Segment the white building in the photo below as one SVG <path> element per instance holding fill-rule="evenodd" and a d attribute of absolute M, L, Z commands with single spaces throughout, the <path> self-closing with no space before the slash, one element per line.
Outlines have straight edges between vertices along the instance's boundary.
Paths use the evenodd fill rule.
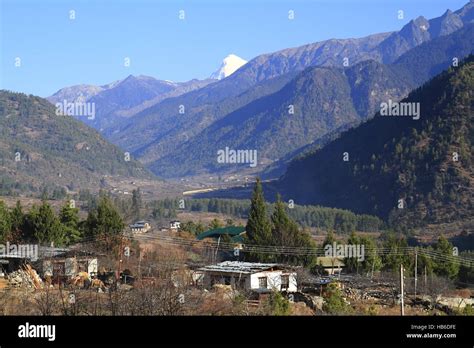
<path fill-rule="evenodd" d="M 203 274 L 203 286 L 209 288 L 216 284 L 231 285 L 233 288 L 260 291 L 270 291 L 272 290 L 293 292 L 297 291 L 297 287 L 296 272 L 290 270 L 284 265 L 269 263 L 257 263 L 234 261 L 227 261 L 214 265 L 210 265 L 199 269 Z"/>
<path fill-rule="evenodd" d="M 53 278 L 57 276 L 62 277 L 62 276 L 71 278 L 75 276 L 80 272 L 86 272 L 94 277 L 98 271 L 98 259 L 94 257 L 69 257 L 67 258 L 54 258 L 46 260 L 43 260 L 42 267 L 42 272 L 43 278 L 49 277 L 53 277 Z"/>
<path fill-rule="evenodd" d="M 170 229 L 174 230 L 178 230 L 180 227 L 180 221 L 176 220 L 172 221 L 170 221 Z"/>
<path fill-rule="evenodd" d="M 145 221 L 139 221 L 129 226 L 133 234 L 134 233 L 144 233 L 148 232 L 151 228 L 151 224 Z"/>

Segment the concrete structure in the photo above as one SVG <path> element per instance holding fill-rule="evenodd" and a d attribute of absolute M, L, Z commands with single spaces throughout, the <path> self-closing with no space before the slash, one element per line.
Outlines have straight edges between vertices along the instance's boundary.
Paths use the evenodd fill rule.
<path fill-rule="evenodd" d="M 174 230 L 178 230 L 180 227 L 180 221 L 176 220 L 172 220 L 174 221 L 170 221 L 170 229 Z"/>
<path fill-rule="evenodd" d="M 129 226 L 133 234 L 137 234 L 144 233 L 148 232 L 151 228 L 151 224 L 145 221 L 138 221 L 133 224 Z"/>
<path fill-rule="evenodd" d="M 18 270 L 24 265 L 38 262 L 43 259 L 49 257 L 55 257 L 59 255 L 63 255 L 70 249 L 39 246 L 34 244 L 22 244 L 18 245 L 14 244 L 15 250 L 10 249 L 10 245 L 7 241 L 6 250 L 0 250 L 0 274 L 9 273 Z"/>
<path fill-rule="evenodd" d="M 297 291 L 297 287 L 296 272 L 291 271 L 288 267 L 283 265 L 270 263 L 255 263 L 235 261 L 226 261 L 215 265 L 211 265 L 198 269 L 203 274 L 202 283 L 204 287 L 209 288 L 216 284 L 230 285 L 236 289 L 241 289 L 252 290 L 260 292 L 268 292 L 273 290 L 293 292 Z"/>
<path fill-rule="evenodd" d="M 47 260 L 43 260 L 42 265 L 42 274 L 43 278 L 50 277 L 54 278 L 57 277 L 64 277 L 71 278 L 75 276 L 80 272 L 87 272 L 89 275 L 94 276 L 98 273 L 98 259 L 94 257 L 81 256 L 79 257 L 55 258 Z"/>

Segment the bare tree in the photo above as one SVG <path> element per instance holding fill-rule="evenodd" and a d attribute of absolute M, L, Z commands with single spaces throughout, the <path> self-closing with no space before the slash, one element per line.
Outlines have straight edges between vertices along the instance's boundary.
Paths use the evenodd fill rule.
<path fill-rule="evenodd" d="M 36 309 L 41 315 L 46 316 L 50 316 L 58 313 L 59 297 L 55 294 L 54 289 L 47 287 L 34 294 L 36 295 L 34 298 L 33 303 Z"/>

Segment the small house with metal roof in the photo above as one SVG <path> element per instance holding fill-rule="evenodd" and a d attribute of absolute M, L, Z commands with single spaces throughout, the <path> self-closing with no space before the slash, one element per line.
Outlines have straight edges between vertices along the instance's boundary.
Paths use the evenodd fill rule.
<path fill-rule="evenodd" d="M 297 280 L 296 273 L 287 266 L 275 263 L 258 263 L 235 261 L 227 261 L 203 267 L 199 269 L 203 276 L 203 287 L 210 288 L 218 284 L 229 285 L 236 289 L 250 290 L 258 292 L 283 291 L 292 292 L 297 291 Z"/>

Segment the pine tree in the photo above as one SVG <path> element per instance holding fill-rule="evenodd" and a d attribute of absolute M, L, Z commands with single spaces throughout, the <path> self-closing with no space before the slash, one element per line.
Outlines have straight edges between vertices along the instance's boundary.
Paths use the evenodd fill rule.
<path fill-rule="evenodd" d="M 110 250 L 116 246 L 119 241 L 125 225 L 122 218 L 107 196 L 102 196 L 99 201 L 97 208 L 90 211 L 86 221 L 86 232 L 88 236 L 97 238 L 99 244 L 103 246 L 106 250 Z"/>
<path fill-rule="evenodd" d="M 17 201 L 15 207 L 11 210 L 10 215 L 12 235 L 12 239 L 15 240 L 19 240 L 23 237 L 25 237 L 25 214 L 23 213 L 23 209 L 20 201 Z"/>
<path fill-rule="evenodd" d="M 11 227 L 10 215 L 6 206 L 3 201 L 0 201 L 0 241 L 6 241 L 9 239 L 11 232 Z"/>
<path fill-rule="evenodd" d="M 383 266 L 382 262 L 382 258 L 377 254 L 376 249 L 376 243 L 371 237 L 367 236 L 362 236 L 359 241 L 361 245 L 364 245 L 364 259 L 362 263 L 362 267 L 365 272 L 376 272 L 380 270 Z"/>
<path fill-rule="evenodd" d="M 298 226 L 291 226 L 294 224 L 289 218 L 285 210 L 285 206 L 281 199 L 280 195 L 277 195 L 277 199 L 273 213 L 271 217 L 271 221 L 273 226 L 272 237 L 275 245 L 281 245 L 283 246 L 288 245 L 292 242 L 290 241 L 292 229 Z"/>
<path fill-rule="evenodd" d="M 132 215 L 133 219 L 138 220 L 142 219 L 141 218 L 141 209 L 143 204 L 142 201 L 142 197 L 141 193 L 140 188 L 136 188 L 138 189 L 132 191 Z"/>
<path fill-rule="evenodd" d="M 61 222 L 65 228 L 65 232 L 66 244 L 70 244 L 78 242 L 81 238 L 82 234 L 79 229 L 79 209 L 73 207 L 69 200 L 61 209 L 59 217 Z"/>
<path fill-rule="evenodd" d="M 344 259 L 344 263 L 347 268 L 347 270 L 352 272 L 356 271 L 358 273 L 360 266 L 358 259 L 354 257 L 347 257 Z M 354 245 L 361 244 L 360 238 L 354 233 L 356 232 L 352 232 L 347 242 L 348 245 Z"/>
<path fill-rule="evenodd" d="M 277 198 L 271 218 L 272 227 L 271 240 L 270 245 L 306 248 L 316 248 L 315 244 L 308 233 L 301 231 L 298 226 L 287 214 L 285 205 L 282 201 L 280 195 L 277 195 Z M 299 255 L 292 255 L 274 254 L 271 261 L 288 263 L 309 265 L 314 263 L 316 259 L 312 256 Z"/>
<path fill-rule="evenodd" d="M 56 246 L 64 245 L 66 240 L 65 235 L 65 230 L 60 221 L 51 207 L 44 199 L 39 208 L 33 207 L 28 215 L 28 219 L 30 220 L 32 226 L 34 238 L 41 244 L 52 243 Z"/>
<path fill-rule="evenodd" d="M 219 220 L 215 218 L 209 223 L 209 229 L 215 229 L 223 227 L 223 226 L 220 220 Z"/>
<path fill-rule="evenodd" d="M 459 264 L 452 260 L 453 252 L 453 245 L 448 241 L 444 235 L 441 235 L 438 240 L 435 246 L 435 250 L 444 256 L 435 260 L 434 269 L 435 273 L 441 276 L 445 276 L 453 279 L 457 276 L 460 267 Z"/>
<path fill-rule="evenodd" d="M 383 258 L 383 263 L 384 269 L 389 270 L 393 272 L 399 272 L 400 266 L 402 263 L 408 275 L 408 273 L 412 272 L 412 258 L 407 252 L 408 244 L 406 240 L 403 236 L 399 235 L 398 236 L 393 233 L 389 233 L 386 237 L 383 247 L 385 248 L 385 254 Z"/>
<path fill-rule="evenodd" d="M 251 243 L 259 245 L 265 245 L 271 241 L 271 226 L 267 216 L 264 196 L 262 186 L 259 178 L 257 178 L 255 186 L 253 192 L 251 200 L 251 205 L 247 222 L 246 229 L 247 236 Z"/>
<path fill-rule="evenodd" d="M 325 239 L 323 243 L 323 248 L 327 245 L 331 245 L 335 242 L 336 242 L 333 230 L 329 230 L 327 235 L 326 235 Z"/>

